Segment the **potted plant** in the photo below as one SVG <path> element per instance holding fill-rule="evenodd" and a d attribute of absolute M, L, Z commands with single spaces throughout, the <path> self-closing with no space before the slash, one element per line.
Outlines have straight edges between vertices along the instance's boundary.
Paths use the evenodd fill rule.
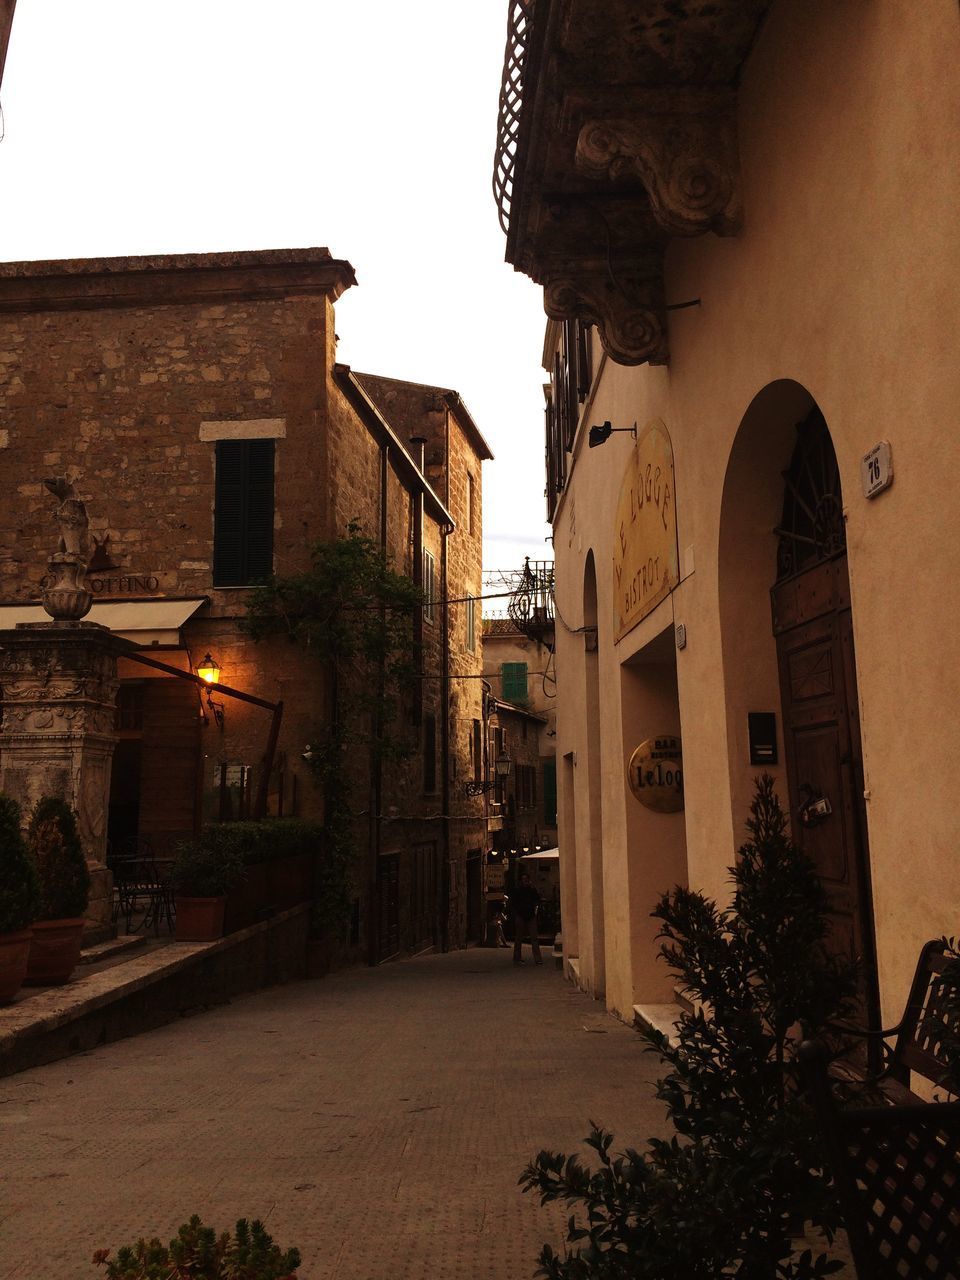
<path fill-rule="evenodd" d="M 172 869 L 176 914 L 176 936 L 178 941 L 212 941 L 223 935 L 226 895 L 242 878 L 244 870 L 240 855 L 231 847 L 217 848 L 202 840 L 183 841 L 176 848 L 176 860 Z"/>
<path fill-rule="evenodd" d="M 32 933 L 31 925 L 37 913 L 39 902 L 39 889 L 36 872 L 21 832 L 21 813 L 16 801 L 0 793 L 0 1004 L 8 1004 L 21 986 L 26 971 Z"/>
<path fill-rule="evenodd" d="M 61 985 L 68 981 L 79 960 L 90 888 L 90 877 L 79 836 L 75 814 L 65 801 L 57 797 L 41 797 L 31 816 L 27 838 L 29 851 L 37 871 L 40 890 L 40 905 L 34 922 L 25 983 L 29 985 Z"/>
<path fill-rule="evenodd" d="M 275 1244 L 260 1221 L 239 1220 L 233 1233 L 225 1232 L 218 1237 L 212 1228 L 204 1227 L 199 1216 L 195 1215 L 180 1227 L 177 1237 L 164 1247 L 156 1236 L 148 1242 L 142 1238 L 135 1244 L 120 1248 L 115 1259 L 109 1259 L 110 1250 L 97 1250 L 92 1259 L 97 1266 L 105 1266 L 108 1280 L 216 1280 L 228 1276 L 238 1280 L 296 1280 L 296 1270 L 300 1263 L 300 1255 L 297 1249 L 282 1250 Z"/>

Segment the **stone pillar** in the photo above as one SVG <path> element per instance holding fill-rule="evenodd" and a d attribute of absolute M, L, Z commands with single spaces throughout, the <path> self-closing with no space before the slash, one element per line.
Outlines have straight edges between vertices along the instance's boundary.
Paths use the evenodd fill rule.
<path fill-rule="evenodd" d="M 111 920 L 112 878 L 106 866 L 106 836 L 112 757 L 116 741 L 115 704 L 118 686 L 117 655 L 124 646 L 104 627 L 88 621 L 60 621 L 38 624 L 23 624 L 0 632 L 0 790 L 12 796 L 23 808 L 24 822 L 41 795 L 61 796 L 75 811 L 92 881 L 87 927 L 100 929 Z"/>

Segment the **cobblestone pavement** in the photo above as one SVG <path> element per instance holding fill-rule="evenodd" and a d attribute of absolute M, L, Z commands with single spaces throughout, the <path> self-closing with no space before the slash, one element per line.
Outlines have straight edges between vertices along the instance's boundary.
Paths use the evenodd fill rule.
<path fill-rule="evenodd" d="M 642 1039 L 564 981 L 549 959 L 542 968 L 512 966 L 508 950 L 472 950 L 344 973 L 263 992 L 144 1035 L 0 1081 L 0 1277 L 4 1280 L 95 1280 L 104 1273 L 89 1264 L 92 1251 L 156 1233 L 167 1240 L 193 1211 L 221 1230 L 241 1216 L 264 1218 L 279 1244 L 301 1248 L 301 1280 L 532 1280 L 541 1243 L 560 1241 L 568 1209 L 540 1204 L 515 1185 L 524 1163 L 544 1145 L 569 1151 L 588 1132 L 588 1118 L 615 1130 L 618 1148 L 665 1130 L 662 1112 L 651 1092 L 657 1061 L 644 1052 Z"/>

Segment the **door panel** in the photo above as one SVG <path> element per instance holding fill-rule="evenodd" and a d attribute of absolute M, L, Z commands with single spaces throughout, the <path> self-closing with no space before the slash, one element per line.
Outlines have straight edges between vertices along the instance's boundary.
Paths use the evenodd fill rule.
<path fill-rule="evenodd" d="M 858 707 L 846 557 L 840 556 L 776 585 L 772 593 L 774 628 L 777 639 L 786 758 L 794 839 L 813 860 L 829 898 L 831 945 L 859 961 L 863 975 L 862 1017 L 879 1026 L 874 936 L 863 796 Z M 821 797 L 828 799 L 832 813 L 805 823 L 801 816 L 805 803 Z"/>

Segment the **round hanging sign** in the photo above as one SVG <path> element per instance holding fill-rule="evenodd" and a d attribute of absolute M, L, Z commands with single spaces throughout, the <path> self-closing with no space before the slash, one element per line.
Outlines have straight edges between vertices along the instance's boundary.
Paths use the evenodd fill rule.
<path fill-rule="evenodd" d="M 672 813 L 682 811 L 684 807 L 681 740 L 678 736 L 662 735 L 647 739 L 638 746 L 631 756 L 628 767 L 628 779 L 632 791 L 639 801 L 651 810 L 662 813 Z"/>

